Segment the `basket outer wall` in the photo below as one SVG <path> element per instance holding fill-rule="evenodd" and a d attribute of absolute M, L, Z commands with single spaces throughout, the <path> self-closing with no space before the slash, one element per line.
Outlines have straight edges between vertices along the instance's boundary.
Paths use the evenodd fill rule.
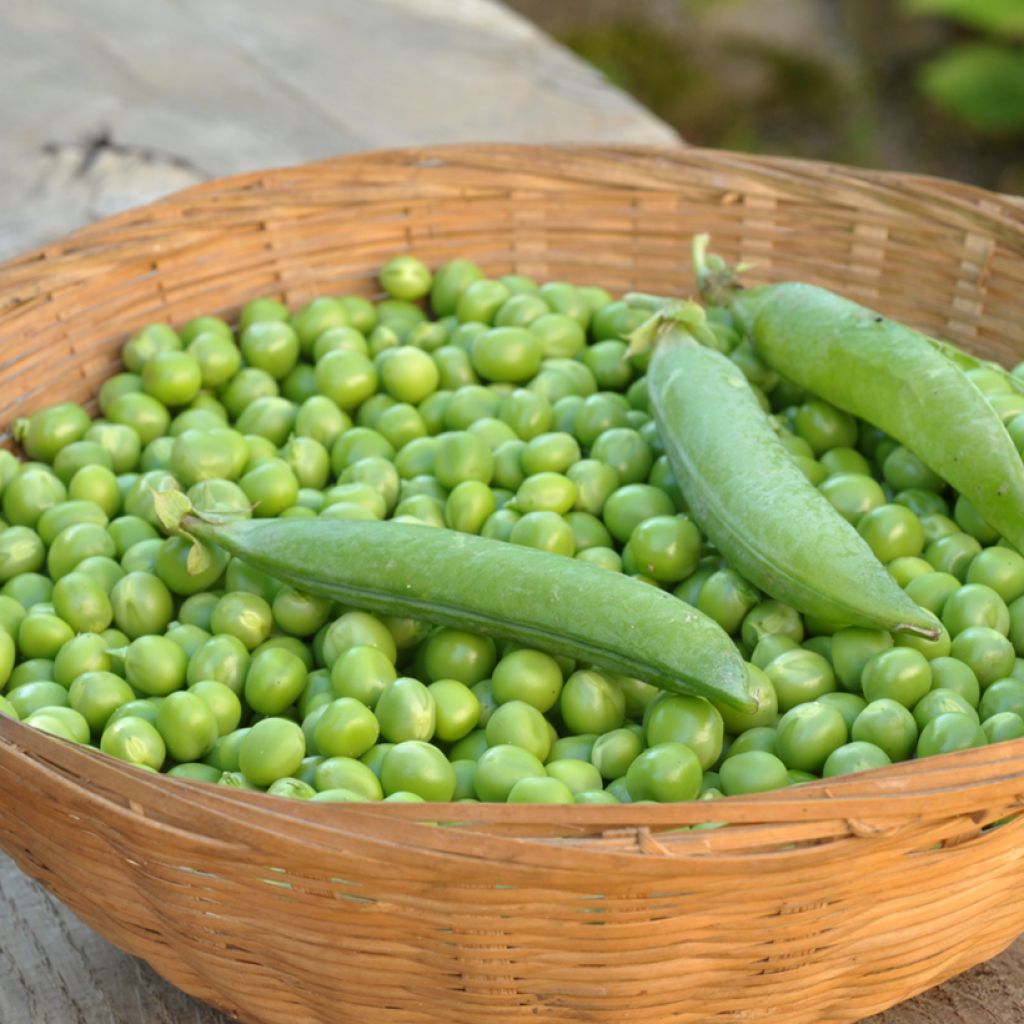
<path fill-rule="evenodd" d="M 693 832 L 673 829 L 707 819 L 708 805 L 549 808 L 459 805 L 442 817 L 459 825 L 438 829 L 439 807 L 309 807 L 148 776 L 0 717 L 0 846 L 97 930 L 193 994 L 252 1022 L 592 1021 L 762 1021 L 774 1024 L 842 1024 L 876 1012 L 998 953 L 1024 929 L 1020 860 L 1024 741 L 714 806 L 734 828 Z M 88 400 L 117 367 L 117 349 L 128 333 L 155 319 L 179 322 L 204 312 L 231 316 L 250 297 L 275 294 L 294 306 L 324 292 L 374 292 L 373 270 L 397 251 L 412 251 L 432 265 L 456 255 L 471 256 L 491 275 L 507 272 L 664 293 L 690 292 L 689 237 L 708 230 L 722 255 L 755 263 L 750 281 L 798 278 L 829 286 L 895 317 L 1011 364 L 1024 357 L 1024 203 L 949 182 L 700 150 L 460 146 L 368 154 L 212 182 L 106 221 L 0 267 L 0 425 L 58 399 Z"/>

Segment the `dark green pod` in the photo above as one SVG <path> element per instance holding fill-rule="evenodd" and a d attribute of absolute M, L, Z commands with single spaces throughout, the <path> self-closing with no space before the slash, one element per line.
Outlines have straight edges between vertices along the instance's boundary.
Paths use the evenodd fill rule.
<path fill-rule="evenodd" d="M 769 595 L 815 617 L 844 624 L 936 635 L 939 624 L 901 590 L 862 538 L 794 464 L 740 370 L 727 357 L 696 342 L 687 328 L 671 323 L 656 342 L 647 373 L 650 401 L 671 465 L 696 522 L 735 569 Z"/>
<path fill-rule="evenodd" d="M 765 362 L 789 380 L 886 432 L 917 455 L 925 464 L 971 502 L 985 521 L 1019 550 L 1024 551 L 1024 464 L 998 414 L 946 351 L 932 339 L 825 289 L 801 283 L 785 283 L 738 293 L 731 304 L 738 309 L 746 308 L 755 350 Z"/>
<path fill-rule="evenodd" d="M 253 519 L 211 523 L 190 515 L 180 521 L 183 531 L 221 546 L 248 563 L 301 590 L 385 614 L 405 616 L 505 638 L 559 653 L 678 692 L 696 694 L 748 712 L 755 706 L 747 686 L 746 666 L 730 638 L 717 624 L 664 590 L 577 560 L 468 534 L 414 524 L 332 519 Z"/>

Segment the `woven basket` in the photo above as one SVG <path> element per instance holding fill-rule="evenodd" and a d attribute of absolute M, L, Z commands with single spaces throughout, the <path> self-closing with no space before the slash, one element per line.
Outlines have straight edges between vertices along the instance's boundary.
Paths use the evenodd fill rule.
<path fill-rule="evenodd" d="M 0 846 L 103 935 L 190 993 L 243 1020 L 266 1024 L 508 1022 L 851 1022 L 889 1006 L 997 954 L 1024 930 L 1024 740 L 712 806 L 732 828 L 680 831 L 709 817 L 709 804 L 553 807 L 486 805 L 307 805 L 149 775 L 0 718 Z M 374 291 L 373 272 L 389 255 L 410 249 L 432 266 L 457 254 L 472 257 L 490 274 L 509 272 L 653 292 L 689 292 L 688 243 L 693 232 L 709 231 L 723 256 L 757 263 L 750 280 L 797 278 L 824 284 L 926 330 L 1010 363 L 1024 357 L 1024 203 L 937 180 L 706 151 L 486 146 L 387 151 L 213 182 L 108 220 L 0 267 L 0 424 L 57 399 L 86 400 L 116 367 L 120 340 L 147 322 L 214 312 L 230 316 L 249 298 L 272 293 L 295 305 L 323 292 Z"/>

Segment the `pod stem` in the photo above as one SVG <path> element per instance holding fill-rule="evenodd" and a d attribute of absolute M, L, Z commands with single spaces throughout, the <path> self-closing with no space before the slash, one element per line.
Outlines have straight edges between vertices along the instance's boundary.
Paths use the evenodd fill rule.
<path fill-rule="evenodd" d="M 692 263 L 700 294 L 703 300 L 710 305 L 728 307 L 738 292 L 743 291 L 745 287 L 738 276 L 751 268 L 751 264 L 743 263 L 731 266 L 721 257 L 708 251 L 710 236 L 705 233 L 694 235 L 692 242 Z"/>
<path fill-rule="evenodd" d="M 209 528 L 227 524 L 237 517 L 222 515 L 214 512 L 197 510 L 185 494 L 176 490 L 157 491 L 151 488 L 154 511 L 160 523 L 168 533 L 182 536 L 193 542 L 186 563 L 187 572 L 196 576 L 210 566 L 210 553 L 200 534 Z"/>
<path fill-rule="evenodd" d="M 892 627 L 892 632 L 897 633 L 907 633 L 924 638 L 930 641 L 935 641 L 941 636 L 942 631 L 940 626 L 930 627 L 925 627 L 907 623 L 902 623 Z"/>
<path fill-rule="evenodd" d="M 653 315 L 627 336 L 630 343 L 626 355 L 630 356 L 652 352 L 666 336 L 672 335 L 675 341 L 686 341 L 712 348 L 718 347 L 715 335 L 707 325 L 705 311 L 696 301 L 690 300 L 683 301 L 663 299 Z"/>

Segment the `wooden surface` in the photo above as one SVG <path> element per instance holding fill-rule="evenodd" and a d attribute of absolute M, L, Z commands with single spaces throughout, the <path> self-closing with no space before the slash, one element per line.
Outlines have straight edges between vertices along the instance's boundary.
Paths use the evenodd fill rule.
<path fill-rule="evenodd" d="M 380 146 L 462 140 L 677 142 L 673 132 L 523 21 L 489 0 L 297 0 L 282 19 L 278 0 L 80 0 L 5 0 L 0 18 L 0 83 L 8 100 L 0 109 L 0 256 L 61 236 L 79 224 L 212 176 Z M 0 1023 L 14 1024 L 216 1024 L 225 1018 L 170 986 L 148 968 L 106 943 L 0 854 Z M 1015 1024 L 1024 1018 L 1024 940 L 1001 957 L 872 1020 L 870 1024 Z"/>
<path fill-rule="evenodd" d="M 524 19 L 493 0 L 297 0 L 284 6 L 277 0 L 4 0 L 0 11 L 0 167 L 0 257 L 61 236 L 85 222 L 207 178 L 373 148 L 456 141 L 595 141 L 671 145 L 680 141 L 674 131 Z"/>

